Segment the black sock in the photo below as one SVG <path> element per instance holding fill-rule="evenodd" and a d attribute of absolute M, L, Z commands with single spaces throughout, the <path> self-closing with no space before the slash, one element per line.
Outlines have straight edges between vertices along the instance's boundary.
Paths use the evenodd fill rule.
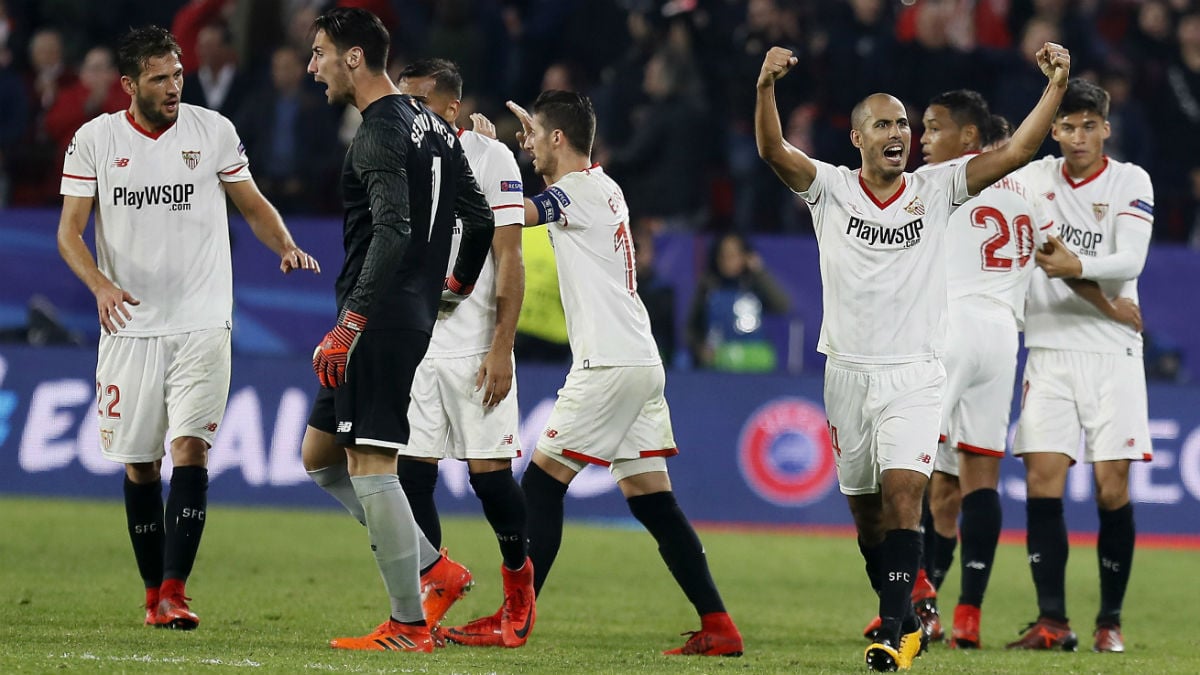
<path fill-rule="evenodd" d="M 861 539 L 858 539 L 859 548 L 865 563 L 866 572 L 873 590 L 878 595 L 881 589 L 881 579 L 880 575 L 881 567 L 880 553 L 882 552 L 882 543 L 871 547 L 865 546 Z"/>
<path fill-rule="evenodd" d="M 206 467 L 194 466 L 174 467 L 165 513 L 165 553 L 164 578 L 186 581 L 192 570 L 205 524 L 207 500 L 208 474 Z"/>
<path fill-rule="evenodd" d="M 1029 498 L 1027 502 L 1027 549 L 1032 574 L 1037 593 L 1039 616 L 1065 622 L 1067 618 L 1065 606 L 1065 573 L 1069 551 L 1069 545 L 1061 498 Z"/>
<path fill-rule="evenodd" d="M 962 503 L 962 514 L 961 591 L 958 603 L 981 607 L 993 566 L 1002 524 L 1002 511 L 998 492 L 993 489 L 981 489 L 972 492 L 964 497 Z"/>
<path fill-rule="evenodd" d="M 528 552 L 525 536 L 526 514 L 524 493 L 514 479 L 510 468 L 470 475 L 470 482 L 476 495 L 480 501 L 485 515 L 497 538 L 504 565 L 511 570 L 518 570 L 524 565 Z"/>
<path fill-rule="evenodd" d="M 126 476 L 124 482 L 124 494 L 128 529 L 140 575 L 146 588 L 156 588 L 161 585 L 163 578 L 164 552 L 164 507 L 162 497 L 161 480 L 157 479 L 150 483 L 140 484 L 134 483 Z"/>
<path fill-rule="evenodd" d="M 426 462 L 402 457 L 397 460 L 397 473 L 400 483 L 416 522 L 427 539 L 434 548 L 440 548 L 442 540 L 440 521 L 434 497 L 438 474 L 438 465 Z"/>
<path fill-rule="evenodd" d="M 932 513 L 929 507 L 928 493 L 926 493 L 922 506 L 922 511 L 920 525 L 921 540 L 922 544 L 919 561 L 919 568 L 925 570 L 927 576 L 932 577 L 932 567 L 937 548 L 937 537 L 933 522 Z"/>
<path fill-rule="evenodd" d="M 678 584 L 700 615 L 726 611 L 710 572 L 702 543 L 678 505 L 671 490 L 628 498 L 627 502 L 631 513 L 637 518 L 656 540 L 660 554 Z"/>
<path fill-rule="evenodd" d="M 1124 597 L 1130 576 L 1135 547 L 1135 529 L 1132 502 L 1112 511 L 1099 510 L 1100 526 L 1097 547 L 1100 569 L 1099 573 L 1101 593 L 1100 611 L 1097 617 L 1097 625 L 1120 625 L 1120 616 Z"/>
<path fill-rule="evenodd" d="M 880 593 L 879 612 L 881 620 L 881 637 L 894 640 L 893 644 L 899 644 L 902 628 L 910 632 L 915 631 L 911 594 L 920 564 L 921 544 L 921 533 L 913 530 L 897 529 L 886 532 L 883 544 L 879 547 L 880 573 Z"/>
<path fill-rule="evenodd" d="M 934 531 L 933 536 L 935 543 L 932 556 L 926 555 L 927 575 L 936 590 L 940 588 L 953 562 L 955 549 L 958 542 L 957 537 L 945 537 Z"/>
<path fill-rule="evenodd" d="M 527 521 L 528 554 L 534 566 L 534 583 L 535 593 L 539 593 L 559 550 L 561 543 L 563 524 L 564 499 L 568 486 L 555 479 L 531 461 L 524 474 L 521 485 L 525 497 Z"/>

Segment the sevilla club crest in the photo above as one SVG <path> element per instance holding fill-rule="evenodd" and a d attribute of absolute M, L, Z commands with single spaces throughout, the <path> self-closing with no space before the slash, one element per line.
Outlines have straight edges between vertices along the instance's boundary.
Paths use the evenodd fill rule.
<path fill-rule="evenodd" d="M 182 159 L 189 169 L 194 170 L 199 163 L 201 154 L 200 151 L 181 151 Z"/>
<path fill-rule="evenodd" d="M 1109 204 L 1105 203 L 1092 203 L 1093 213 L 1097 221 L 1102 221 L 1108 213 Z"/>

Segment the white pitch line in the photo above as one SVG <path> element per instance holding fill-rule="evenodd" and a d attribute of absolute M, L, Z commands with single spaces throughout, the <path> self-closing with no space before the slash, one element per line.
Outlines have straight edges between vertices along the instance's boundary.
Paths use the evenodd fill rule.
<path fill-rule="evenodd" d="M 194 663 L 202 665 L 254 668 L 262 667 L 262 663 L 245 659 L 233 661 L 211 658 L 196 659 L 183 657 L 155 657 L 149 654 L 141 655 L 117 656 L 100 656 L 87 652 L 80 654 L 66 653 L 49 655 L 49 658 L 55 658 L 69 660 L 129 662 L 173 664 L 181 664 Z"/>

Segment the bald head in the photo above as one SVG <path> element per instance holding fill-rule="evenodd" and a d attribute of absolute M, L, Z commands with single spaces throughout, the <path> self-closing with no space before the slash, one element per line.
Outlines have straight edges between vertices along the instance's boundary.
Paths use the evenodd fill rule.
<path fill-rule="evenodd" d="M 884 93 L 876 93 L 868 96 L 855 105 L 851 113 L 851 129 L 862 131 L 863 126 L 869 119 L 876 118 L 891 119 L 904 116 L 904 106 L 898 99 L 891 95 Z M 898 109 L 899 115 L 894 114 Z"/>

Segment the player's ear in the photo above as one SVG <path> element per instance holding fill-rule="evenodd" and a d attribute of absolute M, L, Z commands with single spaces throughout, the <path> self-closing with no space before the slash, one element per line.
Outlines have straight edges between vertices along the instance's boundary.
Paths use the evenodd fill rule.
<path fill-rule="evenodd" d="M 457 119 L 460 110 L 461 100 L 455 98 L 447 107 L 447 119 L 452 121 Z"/>
<path fill-rule="evenodd" d="M 1057 122 L 1051 124 L 1051 136 L 1054 141 L 1059 141 L 1059 128 Z"/>
<path fill-rule="evenodd" d="M 352 47 L 345 52 L 345 60 L 347 65 L 351 68 L 357 68 L 362 61 L 362 50 L 358 47 Z"/>
<path fill-rule="evenodd" d="M 850 138 L 853 146 L 857 148 L 862 148 L 862 140 L 861 133 L 856 129 L 850 129 Z"/>
<path fill-rule="evenodd" d="M 134 80 L 128 76 L 122 75 L 120 78 L 121 89 L 128 95 L 132 97 L 136 95 L 136 84 Z"/>
<path fill-rule="evenodd" d="M 1102 139 L 1108 139 L 1111 135 L 1111 126 L 1108 120 L 1106 119 L 1103 125 L 1103 132 Z"/>

